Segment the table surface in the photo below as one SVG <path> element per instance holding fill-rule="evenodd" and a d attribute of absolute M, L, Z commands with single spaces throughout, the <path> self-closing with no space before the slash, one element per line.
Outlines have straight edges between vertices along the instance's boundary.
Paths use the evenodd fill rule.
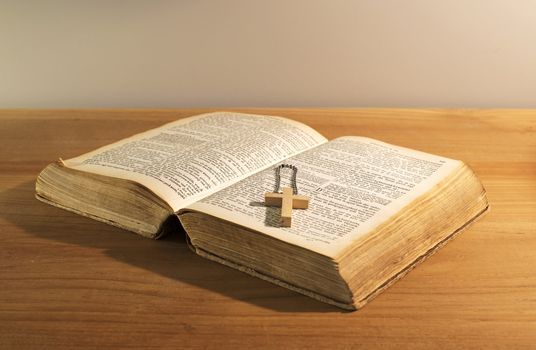
<path fill-rule="evenodd" d="M 182 232 L 155 241 L 46 205 L 34 199 L 34 181 L 39 171 L 58 157 L 69 158 L 131 135 L 179 118 L 209 111 L 205 109 L 180 109 L 176 110 L 1 110 L 0 118 L 0 348 L 199 348 L 393 348 L 512 349 L 536 347 L 536 110 L 386 109 L 240 109 L 236 111 L 286 116 L 308 124 L 331 139 L 343 135 L 360 135 L 465 161 L 476 171 L 487 191 L 492 211 L 359 311 L 346 312 L 199 257 L 189 251 Z"/>

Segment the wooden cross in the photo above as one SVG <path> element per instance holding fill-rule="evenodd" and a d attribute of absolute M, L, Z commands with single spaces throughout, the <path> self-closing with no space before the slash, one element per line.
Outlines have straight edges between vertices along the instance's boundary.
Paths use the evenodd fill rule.
<path fill-rule="evenodd" d="M 305 196 L 293 194 L 293 189 L 289 187 L 283 187 L 282 193 L 274 192 L 265 192 L 265 205 L 270 206 L 281 207 L 281 215 L 280 226 L 285 227 L 290 227 L 292 219 L 292 209 L 307 209 L 309 202 L 309 198 Z"/>

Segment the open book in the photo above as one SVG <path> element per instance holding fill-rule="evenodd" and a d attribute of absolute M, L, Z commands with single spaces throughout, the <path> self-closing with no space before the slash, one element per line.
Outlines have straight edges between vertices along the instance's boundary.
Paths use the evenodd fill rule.
<path fill-rule="evenodd" d="M 325 302 L 347 309 L 359 308 L 485 212 L 488 204 L 483 187 L 469 167 L 462 162 L 384 143 L 373 139 L 353 136 L 341 137 L 330 141 L 306 125 L 280 117 L 218 112 L 182 119 L 120 141 L 75 158 L 51 163 L 40 173 L 36 183 L 36 197 L 45 202 L 129 230 L 146 237 L 157 238 L 164 233 L 167 219 L 177 216 L 186 231 L 188 243 L 197 254 Z M 293 210 L 292 227 L 279 227 L 280 208 L 264 206 L 264 194 L 273 190 L 276 179 L 274 168 L 283 162 L 297 167 L 297 184 L 300 194 L 310 197 L 309 209 Z M 281 172 L 281 183 L 288 181 Z"/>

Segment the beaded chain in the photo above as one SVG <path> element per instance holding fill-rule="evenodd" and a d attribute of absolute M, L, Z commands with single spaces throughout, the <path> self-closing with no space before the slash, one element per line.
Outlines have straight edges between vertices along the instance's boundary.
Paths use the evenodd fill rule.
<path fill-rule="evenodd" d="M 275 168 L 275 188 L 274 192 L 279 193 L 281 193 L 280 185 L 281 181 L 281 170 L 285 168 L 291 169 L 292 170 L 291 181 L 291 186 L 293 190 L 293 194 L 296 195 L 298 194 L 298 190 L 296 181 L 297 171 L 298 170 L 296 166 L 288 164 L 282 164 Z"/>

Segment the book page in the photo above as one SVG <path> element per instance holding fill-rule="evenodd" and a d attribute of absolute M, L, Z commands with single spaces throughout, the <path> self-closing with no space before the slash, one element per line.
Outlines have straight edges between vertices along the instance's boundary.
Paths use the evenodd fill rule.
<path fill-rule="evenodd" d="M 224 112 L 217 112 L 179 120 L 120 141 L 75 158 L 64 161 L 64 165 L 73 169 L 135 181 L 147 187 L 171 206 L 175 211 L 206 196 L 286 158 L 327 142 L 325 138 L 311 128 L 301 123 L 281 117 L 263 116 Z"/>
<path fill-rule="evenodd" d="M 292 226 L 288 228 L 279 228 L 280 208 L 264 206 L 264 193 L 274 191 L 275 177 L 274 167 L 253 175 L 242 181 L 189 206 L 184 210 L 195 210 L 221 218 L 330 257 L 334 257 L 354 240 L 369 232 L 440 181 L 458 167 L 462 166 L 461 162 L 361 137 L 342 137 L 281 162 L 294 165 L 298 167 L 297 178 L 298 194 L 310 197 L 309 209 L 292 209 Z M 290 170 L 284 168 L 281 172 L 281 186 L 290 186 Z"/>

